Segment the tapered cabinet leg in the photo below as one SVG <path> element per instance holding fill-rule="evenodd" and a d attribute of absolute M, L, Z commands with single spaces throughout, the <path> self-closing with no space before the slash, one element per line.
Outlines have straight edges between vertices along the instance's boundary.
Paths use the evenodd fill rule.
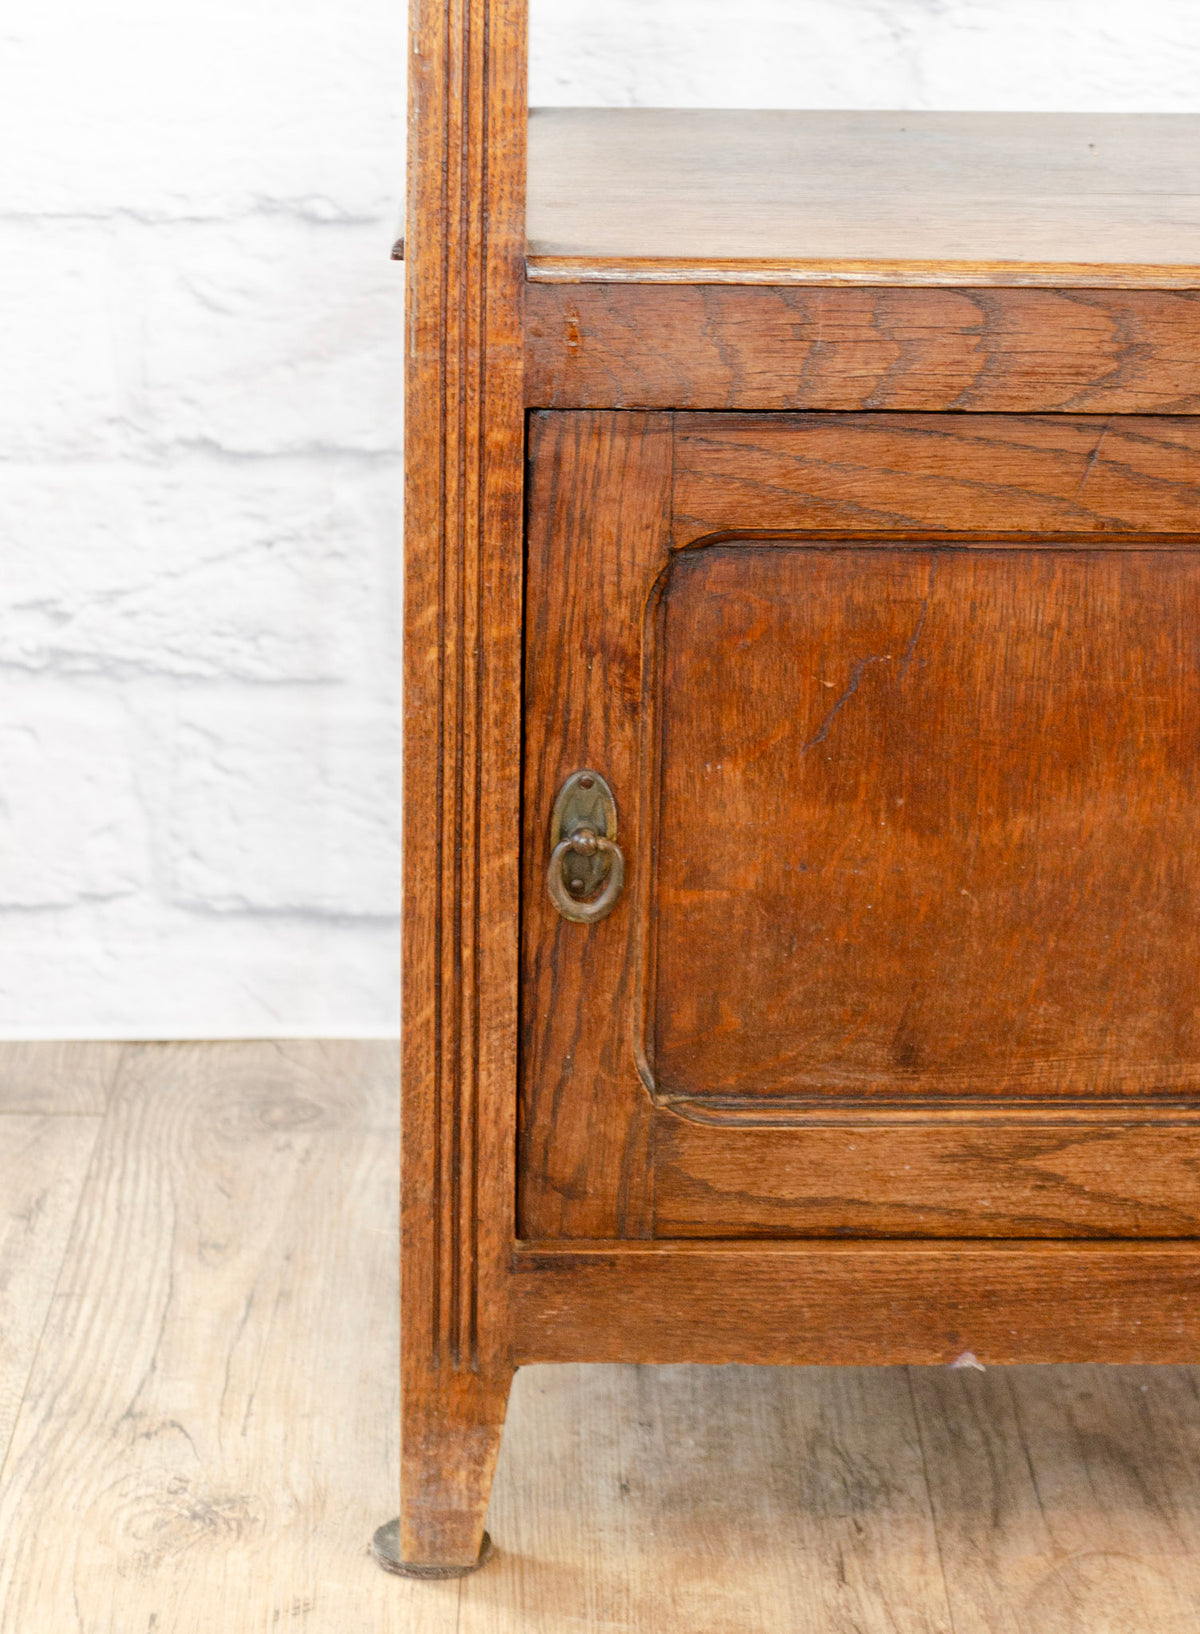
<path fill-rule="evenodd" d="M 519 976 L 521 689 L 524 481 L 524 341 L 527 0 L 410 0 L 410 127 L 406 238 L 405 744 L 401 1287 L 402 1497 L 397 1530 L 382 1529 L 376 1547 L 382 1563 L 412 1575 L 451 1575 L 476 1568 L 484 1554 L 484 1521 L 512 1373 L 509 1292 L 516 1202 L 517 998 Z"/>
<path fill-rule="evenodd" d="M 405 1387 L 402 1414 L 401 1514 L 398 1519 L 378 1529 L 372 1549 L 382 1567 L 399 1575 L 428 1578 L 454 1577 L 473 1571 L 487 1560 L 492 1548 L 484 1527 L 511 1379 L 511 1369 L 485 1378 L 476 1373 L 456 1372 L 431 1386 Z"/>

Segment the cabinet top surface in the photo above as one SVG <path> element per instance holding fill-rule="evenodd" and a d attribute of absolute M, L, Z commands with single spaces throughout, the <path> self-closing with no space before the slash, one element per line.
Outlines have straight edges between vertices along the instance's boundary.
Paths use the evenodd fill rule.
<path fill-rule="evenodd" d="M 1200 115 L 689 110 L 556 108 L 531 111 L 529 134 L 528 267 L 533 280 L 789 284 L 949 284 L 1200 288 Z"/>

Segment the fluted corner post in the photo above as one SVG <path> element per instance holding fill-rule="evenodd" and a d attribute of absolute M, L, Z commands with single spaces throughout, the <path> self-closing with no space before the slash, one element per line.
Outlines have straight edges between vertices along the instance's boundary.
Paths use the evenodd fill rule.
<path fill-rule="evenodd" d="M 402 1245 L 402 1493 L 394 1565 L 435 1575 L 472 1568 L 482 1558 L 484 1519 L 512 1370 L 507 1290 L 514 1230 L 523 469 L 523 322 L 527 0 L 412 0 L 411 23 L 407 337 Z"/>

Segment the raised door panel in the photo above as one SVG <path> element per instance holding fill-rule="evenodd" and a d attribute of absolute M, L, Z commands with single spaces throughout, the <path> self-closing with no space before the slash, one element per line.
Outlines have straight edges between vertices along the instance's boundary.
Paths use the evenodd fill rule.
<path fill-rule="evenodd" d="M 874 547 L 728 544 L 678 553 L 666 586 L 659 724 L 658 843 L 651 911 L 656 921 L 651 1048 L 659 1095 L 777 1102 L 811 1098 L 1114 1097 L 1200 1091 L 1200 551 Z"/>
<path fill-rule="evenodd" d="M 1200 864 L 1193 843 L 1200 792 L 1200 551 L 1182 524 L 1195 518 L 1196 435 L 1189 422 L 1125 422 L 1113 445 L 1137 448 L 1141 468 L 1107 469 L 1103 424 L 1051 419 L 985 423 L 956 438 L 937 417 L 565 415 L 535 420 L 527 638 L 526 900 L 521 1220 L 526 1235 L 1194 1235 L 1200 1222 Z M 614 781 L 630 868 L 625 900 L 608 920 L 586 927 L 559 919 L 545 894 L 546 822 L 558 779 L 586 764 Z M 833 504 L 858 508 L 859 527 L 830 538 Z M 1080 496 L 1091 484 L 1107 508 L 1090 514 Z"/>

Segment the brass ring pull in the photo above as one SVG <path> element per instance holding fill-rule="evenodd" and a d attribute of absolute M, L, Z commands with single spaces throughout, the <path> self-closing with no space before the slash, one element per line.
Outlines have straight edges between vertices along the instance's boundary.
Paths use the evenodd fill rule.
<path fill-rule="evenodd" d="M 564 918 L 577 923 L 593 924 L 605 918 L 615 906 L 623 890 L 625 867 L 624 854 L 617 843 L 587 827 L 582 827 L 557 843 L 552 851 L 547 874 L 547 885 L 550 897 L 558 911 Z M 570 854 L 586 857 L 605 855 L 608 859 L 608 869 L 600 895 L 592 901 L 578 900 L 569 893 L 563 864 Z"/>

